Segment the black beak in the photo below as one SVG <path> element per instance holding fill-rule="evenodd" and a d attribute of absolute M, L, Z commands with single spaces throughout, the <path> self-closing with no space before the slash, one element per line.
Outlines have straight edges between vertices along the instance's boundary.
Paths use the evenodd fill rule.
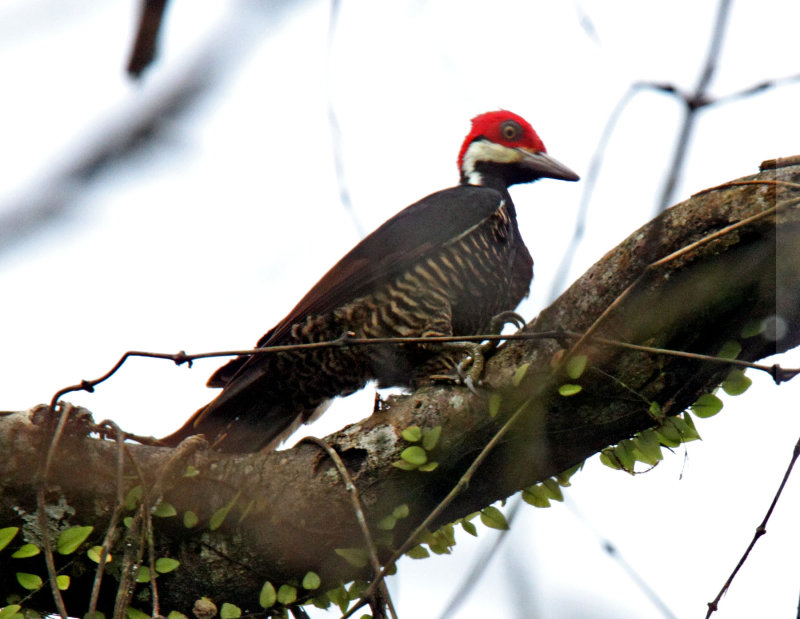
<path fill-rule="evenodd" d="M 579 180 L 579 176 L 569 168 L 544 152 L 535 152 L 521 148 L 515 149 L 522 154 L 523 158 L 519 163 L 526 168 L 535 173 L 542 178 L 549 178 L 568 181 L 575 181 Z"/>

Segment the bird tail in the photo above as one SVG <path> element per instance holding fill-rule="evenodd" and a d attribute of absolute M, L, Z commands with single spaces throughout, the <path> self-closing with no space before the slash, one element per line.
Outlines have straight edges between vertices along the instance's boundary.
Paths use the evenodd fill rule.
<path fill-rule="evenodd" d="M 313 422 L 329 407 L 330 400 L 324 402 L 315 408 L 299 411 L 292 417 L 287 417 L 287 412 L 281 405 L 274 405 L 265 409 L 262 403 L 256 411 L 248 411 L 245 407 L 232 410 L 229 405 L 216 406 L 216 399 L 194 413 L 190 419 L 178 430 L 159 440 L 162 445 L 174 447 L 190 436 L 203 434 L 213 450 L 229 453 L 244 453 L 264 450 L 271 451 L 278 447 L 303 424 Z"/>

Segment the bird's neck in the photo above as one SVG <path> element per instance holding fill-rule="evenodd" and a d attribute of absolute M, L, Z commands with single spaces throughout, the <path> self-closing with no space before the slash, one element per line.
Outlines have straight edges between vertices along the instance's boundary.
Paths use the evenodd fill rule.
<path fill-rule="evenodd" d="M 462 172 L 460 181 L 462 185 L 482 186 L 493 189 L 501 193 L 507 200 L 509 197 L 508 188 L 511 183 L 501 174 L 493 173 L 495 171 L 487 169 L 488 170 L 474 170 L 468 175 Z"/>

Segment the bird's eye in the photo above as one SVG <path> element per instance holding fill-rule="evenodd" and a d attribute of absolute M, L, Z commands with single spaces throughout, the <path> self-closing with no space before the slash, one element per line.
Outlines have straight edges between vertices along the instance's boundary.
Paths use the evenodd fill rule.
<path fill-rule="evenodd" d="M 508 120 L 501 125 L 500 130 L 502 137 L 507 140 L 512 141 L 518 140 L 522 135 L 522 128 L 516 121 Z"/>

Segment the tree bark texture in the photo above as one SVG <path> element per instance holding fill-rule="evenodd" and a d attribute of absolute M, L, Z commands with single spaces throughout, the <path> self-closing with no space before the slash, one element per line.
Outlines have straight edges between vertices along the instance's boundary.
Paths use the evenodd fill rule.
<path fill-rule="evenodd" d="M 392 399 L 371 416 L 324 439 L 340 454 L 358 491 L 368 521 L 372 526 L 403 503 L 411 510 L 391 531 L 395 548 L 445 496 L 509 416 L 521 406 L 524 412 L 433 526 L 448 523 L 581 462 L 597 452 L 655 424 L 650 408 L 656 402 L 665 415 L 676 415 L 717 386 L 732 369 L 724 364 L 630 350 L 598 342 L 596 337 L 716 356 L 724 343 L 734 339 L 743 347 L 738 359 L 753 361 L 798 346 L 800 335 L 800 188 L 800 159 L 774 161 L 758 174 L 739 181 L 765 181 L 721 186 L 700 193 L 661 214 L 608 253 L 525 328 L 525 332 L 565 331 L 582 333 L 594 325 L 592 336 L 576 351 L 589 357 L 586 371 L 574 381 L 556 363 L 576 340 L 570 337 L 508 341 L 487 363 L 481 396 L 455 385 L 432 385 L 407 396 Z M 124 454 L 124 491 L 143 483 L 148 504 L 162 495 L 178 512 L 174 518 L 154 518 L 154 554 L 179 559 L 181 567 L 157 580 L 162 613 L 177 609 L 189 615 L 194 601 L 204 595 L 256 612 L 262 583 L 297 583 L 309 569 L 323 577 L 323 590 L 343 581 L 371 576 L 368 568 L 353 568 L 334 549 L 365 547 L 348 490 L 330 458 L 316 445 L 306 442 L 283 452 L 234 456 L 212 453 L 193 440 L 176 450 L 129 443 Z M 100 544 L 117 501 L 117 442 L 85 436 L 76 422 L 60 441 L 47 484 L 47 520 L 52 540 L 65 526 L 95 525 L 89 544 Z M 0 527 L 21 526 L 26 541 L 42 546 L 36 502 L 46 407 L 0 418 L 0 443 L 2 447 Z M 441 427 L 441 439 L 428 456 L 439 464 L 432 472 L 403 471 L 392 465 L 409 444 L 400 433 L 412 424 L 424 428 Z M 72 615 L 84 614 L 95 566 L 83 553 L 56 559 L 73 578 L 64 600 Z M 0 553 L 0 599 L 18 589 L 14 574 L 37 561 L 43 578 L 42 559 L 6 560 L 13 545 Z M 104 579 L 99 608 L 110 615 L 117 584 L 112 561 Z M 28 604 L 52 612 L 52 600 L 46 586 Z M 385 533 L 374 528 L 382 560 L 391 554 Z M 565 383 L 580 383 L 581 393 L 565 398 L 557 389 Z M 222 527 L 210 530 L 211 516 L 230 505 Z M 742 337 L 744 327 L 761 320 L 767 326 L 757 335 Z M 199 515 L 199 523 L 189 530 L 181 522 L 186 509 Z M 120 557 L 127 530 L 120 525 L 113 556 Z M 498 415 L 489 416 L 488 395 L 500 400 Z M 189 463 L 200 473 L 183 476 Z"/>

